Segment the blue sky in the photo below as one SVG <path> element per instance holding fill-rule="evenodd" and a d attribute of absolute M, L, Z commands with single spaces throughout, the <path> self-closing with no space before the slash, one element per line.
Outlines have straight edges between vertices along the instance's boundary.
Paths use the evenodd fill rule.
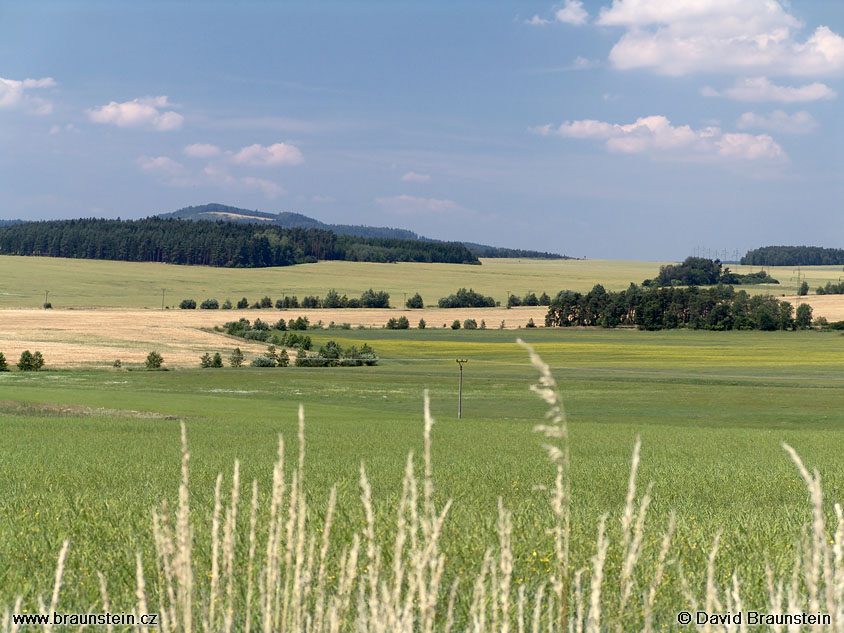
<path fill-rule="evenodd" d="M 844 3 L 824 0 L 619 0 L 543 2 L 200 2 L 36 1 L 0 3 L 0 218 L 140 217 L 213 201 L 270 212 L 297 211 L 330 222 L 399 226 L 432 237 L 554 251 L 593 258 L 676 260 L 705 249 L 720 255 L 768 244 L 844 245 L 841 202 L 844 197 L 844 132 L 840 109 L 844 70 Z"/>

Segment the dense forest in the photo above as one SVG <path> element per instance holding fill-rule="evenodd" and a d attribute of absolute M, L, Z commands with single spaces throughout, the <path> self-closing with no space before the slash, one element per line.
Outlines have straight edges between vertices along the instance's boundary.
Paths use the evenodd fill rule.
<path fill-rule="evenodd" d="M 270 225 L 286 228 L 319 229 L 331 231 L 339 235 L 372 238 L 415 240 L 436 243 L 443 242 L 422 236 L 412 231 L 400 228 L 342 224 L 330 224 L 299 213 L 285 212 L 274 214 L 244 209 L 216 203 L 186 207 L 171 213 L 161 214 L 155 217 L 211 221 L 225 220 L 231 222 Z M 475 257 L 496 258 L 530 258 L 569 259 L 559 254 L 522 249 L 503 248 L 470 242 L 461 242 Z"/>
<path fill-rule="evenodd" d="M 193 222 L 177 219 L 150 218 L 132 221 L 94 219 L 30 222 L 0 228 L 0 255 L 27 255 L 231 267 L 258 267 L 281 266 L 325 260 L 338 260 L 384 262 L 434 262 L 480 264 L 479 260 L 460 243 L 425 242 L 417 240 L 367 238 L 343 235 L 320 229 L 282 228 L 273 226 L 226 222 Z"/>
<path fill-rule="evenodd" d="M 724 268 L 719 260 L 696 257 L 688 257 L 682 264 L 661 266 L 657 278 L 643 280 L 643 286 L 691 286 L 725 284 L 777 284 L 780 282 L 763 271 L 744 275 L 731 272 L 729 268 Z"/>
<path fill-rule="evenodd" d="M 696 287 L 682 288 L 644 288 L 631 284 L 626 291 L 608 292 L 599 284 L 586 294 L 563 290 L 553 299 L 546 317 L 546 326 L 599 326 L 603 327 L 634 326 L 647 331 L 685 327 L 695 329 L 720 330 L 751 329 L 772 330 L 808 327 L 811 323 L 812 311 L 807 304 L 800 305 L 795 316 L 792 305 L 772 297 L 760 295 L 750 296 L 743 290 L 737 291 L 731 286 L 721 285 L 706 289 Z"/>
<path fill-rule="evenodd" d="M 744 265 L 770 266 L 827 265 L 844 265 L 844 249 L 804 246 L 768 246 L 750 250 L 741 259 L 740 263 Z"/>

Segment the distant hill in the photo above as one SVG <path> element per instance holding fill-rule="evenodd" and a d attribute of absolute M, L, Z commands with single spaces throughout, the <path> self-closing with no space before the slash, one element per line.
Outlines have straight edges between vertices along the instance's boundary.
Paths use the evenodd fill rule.
<path fill-rule="evenodd" d="M 0 219 L 0 227 L 6 226 L 10 226 L 22 223 L 26 221 L 20 219 L 6 220 Z"/>
<path fill-rule="evenodd" d="M 276 214 L 250 210 L 214 203 L 188 207 L 170 213 L 160 214 L 156 217 L 214 221 L 219 220 L 241 223 L 268 224 L 285 228 L 295 228 L 328 230 L 340 235 L 344 235 L 368 238 L 403 239 L 418 240 L 429 242 L 443 242 L 419 235 L 410 230 L 388 227 L 376 227 L 363 225 L 329 224 L 299 213 L 287 212 Z M 505 257 L 530 258 L 569 259 L 561 254 L 520 249 L 510 249 L 468 242 L 462 242 L 475 257 L 501 258 Z"/>

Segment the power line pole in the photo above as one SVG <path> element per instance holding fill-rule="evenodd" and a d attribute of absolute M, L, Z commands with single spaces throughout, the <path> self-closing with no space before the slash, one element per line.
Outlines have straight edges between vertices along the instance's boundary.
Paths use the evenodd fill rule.
<path fill-rule="evenodd" d="M 462 395 L 463 373 L 463 365 L 469 361 L 466 359 L 455 359 L 459 366 L 459 386 L 458 409 L 458 419 L 462 419 Z"/>
<path fill-rule="evenodd" d="M 164 288 L 162 288 L 162 302 L 161 309 L 164 310 L 165 308 L 165 293 L 166 289 Z"/>
<path fill-rule="evenodd" d="M 46 309 L 48 301 L 49 290 L 45 290 L 45 299 L 44 306 Z"/>

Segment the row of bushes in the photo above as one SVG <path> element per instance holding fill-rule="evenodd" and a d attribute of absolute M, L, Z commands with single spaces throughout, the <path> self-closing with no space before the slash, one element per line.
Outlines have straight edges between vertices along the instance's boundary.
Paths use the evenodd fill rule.
<path fill-rule="evenodd" d="M 324 298 L 317 296 L 305 296 L 300 303 L 297 296 L 287 296 L 275 302 L 275 309 L 289 309 L 302 308 L 309 309 L 330 308 L 390 308 L 390 294 L 384 291 L 375 291 L 371 288 L 362 294 L 360 298 L 348 298 L 345 294 L 341 296 L 336 290 L 330 290 Z M 273 302 L 269 296 L 265 296 L 259 300 L 251 304 L 245 296 L 234 305 L 227 299 L 221 306 L 217 299 L 207 299 L 198 305 L 200 309 L 269 309 L 273 307 Z M 197 309 L 197 302 L 192 299 L 183 299 L 179 305 L 180 309 Z M 417 297 L 421 303 L 421 298 L 417 293 Z"/>
<path fill-rule="evenodd" d="M 21 371 L 38 371 L 42 369 L 45 363 L 43 355 L 38 351 L 32 353 L 28 350 L 24 350 L 21 354 L 20 358 L 17 364 L 17 368 Z M 0 352 L 0 372 L 6 372 L 10 370 L 7 360 L 2 352 Z"/>
<path fill-rule="evenodd" d="M 296 367 L 325 367 L 348 366 L 375 366 L 379 360 L 372 347 L 365 343 L 359 350 L 355 345 L 345 349 L 331 339 L 315 353 L 304 351 L 298 353 L 295 363 Z"/>

